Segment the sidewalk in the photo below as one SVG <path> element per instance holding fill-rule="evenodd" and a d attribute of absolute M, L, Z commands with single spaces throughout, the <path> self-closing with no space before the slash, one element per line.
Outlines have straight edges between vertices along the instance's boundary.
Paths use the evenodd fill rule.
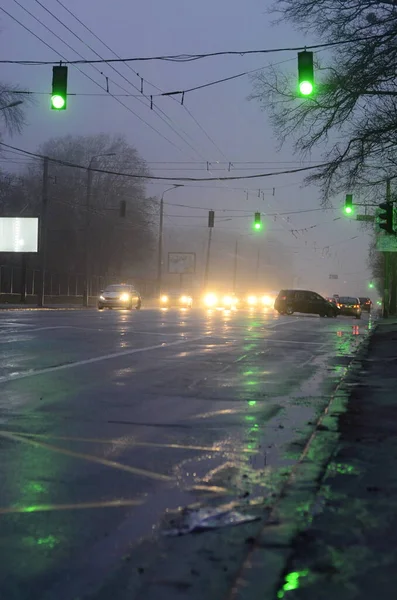
<path fill-rule="evenodd" d="M 397 323 L 390 321 L 378 325 L 361 360 L 361 369 L 350 384 L 352 390 L 346 408 L 339 416 L 338 423 L 340 438 L 337 449 L 327 467 L 316 501 L 309 512 L 307 528 L 295 537 L 292 546 L 293 550 L 278 589 L 277 598 L 288 600 L 370 600 L 395 597 L 397 586 Z"/>

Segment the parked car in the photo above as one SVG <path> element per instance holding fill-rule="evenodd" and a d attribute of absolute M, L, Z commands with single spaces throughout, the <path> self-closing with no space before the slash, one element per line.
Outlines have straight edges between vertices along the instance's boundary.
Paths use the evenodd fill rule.
<path fill-rule="evenodd" d="M 132 285 L 120 284 L 110 285 L 100 292 L 97 305 L 98 309 L 102 310 L 105 308 L 124 308 L 130 310 L 134 308 L 138 310 L 141 308 L 142 302 L 140 294 Z"/>
<path fill-rule="evenodd" d="M 295 312 L 310 314 L 317 314 L 323 317 L 336 317 L 339 313 L 338 306 L 324 298 L 315 292 L 307 290 L 281 290 L 275 302 L 274 308 L 281 314 L 291 315 Z"/>
<path fill-rule="evenodd" d="M 350 316 L 354 316 L 358 319 L 361 319 L 362 310 L 361 308 L 359 299 L 356 297 L 340 297 L 338 301 L 338 305 L 341 315 Z"/>
<path fill-rule="evenodd" d="M 371 312 L 373 304 L 370 298 L 366 297 L 359 297 L 360 304 L 362 312 L 363 311 L 365 311 L 369 313 Z"/>

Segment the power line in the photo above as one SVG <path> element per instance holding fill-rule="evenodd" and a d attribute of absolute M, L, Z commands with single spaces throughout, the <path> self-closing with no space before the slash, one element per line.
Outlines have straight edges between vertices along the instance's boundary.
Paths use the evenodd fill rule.
<path fill-rule="evenodd" d="M 123 173 L 115 171 L 104 170 L 95 168 L 90 168 L 94 172 L 103 173 L 131 178 L 164 181 L 185 181 L 190 182 L 213 181 L 227 181 L 232 180 L 255 179 L 294 173 L 307 171 L 322 167 L 328 166 L 330 163 L 321 163 L 311 166 L 269 173 L 261 173 L 253 175 L 220 177 L 200 178 L 178 177 L 166 177 L 146 175 Z M 49 157 L 46 157 L 52 162 L 73 168 L 86 169 L 86 166 L 67 162 Z M 46 158 L 38 153 L 34 153 L 0 142 L 0 145 L 16 150 L 28 155 L 41 158 Z"/>
<path fill-rule="evenodd" d="M 130 107 L 125 104 L 118 98 L 114 96 L 109 92 L 109 95 L 115 99 L 119 104 L 125 108 L 141 121 L 154 131 L 179 151 L 183 152 L 175 143 L 170 140 L 144 119 L 136 113 Z M 0 9 L 12 19 L 49 48 L 64 59 L 65 64 L 73 64 L 67 61 L 66 57 L 56 50 L 22 23 L 15 17 L 0 6 Z M 72 51 L 81 56 L 81 55 L 65 42 L 64 42 L 62 38 L 56 34 L 39 19 L 23 6 L 16 0 L 13 1 L 51 33 L 67 46 L 72 49 Z M 104 87 L 75 65 L 73 65 L 86 77 L 102 90 L 106 92 L 107 91 Z M 102 74 L 94 65 L 95 70 Z M 60 62 L 58 60 L 56 64 Z"/>
<path fill-rule="evenodd" d="M 199 60 L 206 58 L 222 56 L 240 56 L 286 52 L 296 52 L 306 50 L 312 50 L 332 47 L 379 39 L 383 39 L 384 35 L 376 35 L 368 37 L 360 37 L 319 44 L 291 47 L 286 47 L 252 50 L 228 51 L 221 51 L 209 53 L 168 55 L 163 55 L 144 57 L 116 58 L 103 59 L 66 61 L 66 64 L 87 64 L 127 62 L 154 61 L 189 62 Z M 54 61 L 10 60 L 0 60 L 0 64 L 4 64 L 41 65 L 47 65 L 58 64 Z"/>
<path fill-rule="evenodd" d="M 83 44 L 91 51 L 102 60 L 104 60 L 102 56 L 88 44 L 52 12 L 38 0 L 34 1 L 40 6 L 77 39 L 79 41 Z M 155 110 L 155 106 L 151 109 L 155 111 L 157 116 L 177 135 L 195 152 L 203 159 L 203 156 L 189 142 L 185 140 L 183 136 Z M 105 61 L 107 65 L 135 89 L 139 91 L 140 90 L 117 69 L 111 64 L 109 62 Z M 112 81 L 118 87 L 128 93 L 128 90 L 116 82 Z M 146 108 L 150 108 L 141 98 L 139 100 Z M 82 58 L 84 58 L 81 54 L 72 48 L 72 50 Z M 143 94 L 142 95 L 151 103 L 151 100 Z M 21 6 L 17 0 L 13 0 L 25 10 L 27 10 Z M 103 75 L 97 68 L 96 70 Z M 68 12 L 74 16 L 69 10 Z M 64 42 L 66 45 L 70 46 Z M 35 19 L 34 15 L 32 15 Z"/>

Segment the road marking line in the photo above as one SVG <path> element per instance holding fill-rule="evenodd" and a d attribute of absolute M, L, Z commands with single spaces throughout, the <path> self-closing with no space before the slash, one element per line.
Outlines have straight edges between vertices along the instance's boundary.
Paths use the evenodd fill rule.
<path fill-rule="evenodd" d="M 8 382 L 49 373 L 73 368 L 90 364 L 94 364 L 100 362 L 143 352 L 180 345 L 204 339 L 205 337 L 201 336 L 185 340 L 179 340 L 172 342 L 165 342 L 151 346 L 126 350 L 101 356 L 47 368 L 19 373 L 12 373 L 9 375 L 0 377 L 0 383 Z"/>
<path fill-rule="evenodd" d="M 0 515 L 6 514 L 46 512 L 53 511 L 75 510 L 99 508 L 115 508 L 127 506 L 137 506 L 143 504 L 143 500 L 125 500 L 122 499 L 118 500 L 106 501 L 100 502 L 80 503 L 56 505 L 49 504 L 35 505 L 23 507 L 13 506 L 15 507 L 10 507 L 0 508 Z"/>
<path fill-rule="evenodd" d="M 170 476 L 126 465 L 118 462 L 112 461 L 95 456 L 76 452 L 55 446 L 5 431 L 1 431 L 0 436 L 10 440 L 20 442 L 40 448 L 46 449 L 69 456 L 110 467 L 116 469 L 128 472 L 132 474 L 147 477 L 153 479 L 165 481 L 171 481 L 174 479 Z"/>
<path fill-rule="evenodd" d="M 234 453 L 237 451 L 219 446 L 212 447 L 210 446 L 201 446 L 177 444 L 166 444 L 129 440 L 124 437 L 116 439 L 114 438 L 105 439 L 97 438 L 84 438 L 65 436 L 56 436 L 49 434 L 37 434 L 22 432 L 0 431 L 0 436 L 4 433 L 10 433 L 14 435 L 30 438 L 53 439 L 63 441 L 68 441 L 86 443 L 111 444 L 116 444 L 121 443 L 127 446 L 163 448 L 178 449 L 222 453 Z M 237 452 L 251 453 L 256 453 L 256 451 L 247 449 L 241 449 Z"/>

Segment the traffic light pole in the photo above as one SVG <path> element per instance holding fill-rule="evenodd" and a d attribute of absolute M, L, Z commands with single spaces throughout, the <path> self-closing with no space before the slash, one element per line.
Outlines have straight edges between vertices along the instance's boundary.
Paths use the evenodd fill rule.
<path fill-rule="evenodd" d="M 210 256 L 211 245 L 212 237 L 212 227 L 210 227 L 209 230 L 208 241 L 207 250 L 206 261 L 204 279 L 204 289 L 206 289 L 208 281 L 209 274 Z"/>
<path fill-rule="evenodd" d="M 237 276 L 238 256 L 238 239 L 236 239 L 235 246 L 234 260 L 233 277 L 233 292 L 236 292 Z"/>
<path fill-rule="evenodd" d="M 383 307 L 382 314 L 383 318 L 389 318 L 390 296 L 390 259 L 389 252 L 384 252 L 384 284 L 383 303 Z M 391 190 L 390 179 L 387 179 L 386 186 L 386 202 L 390 204 L 391 198 Z"/>
<path fill-rule="evenodd" d="M 48 189 L 48 157 L 44 157 L 43 162 L 43 172 L 42 195 L 41 217 L 40 222 L 40 266 L 41 276 L 40 287 L 38 291 L 37 302 L 38 307 L 43 307 L 44 303 L 45 293 L 46 258 L 47 236 Z"/>

